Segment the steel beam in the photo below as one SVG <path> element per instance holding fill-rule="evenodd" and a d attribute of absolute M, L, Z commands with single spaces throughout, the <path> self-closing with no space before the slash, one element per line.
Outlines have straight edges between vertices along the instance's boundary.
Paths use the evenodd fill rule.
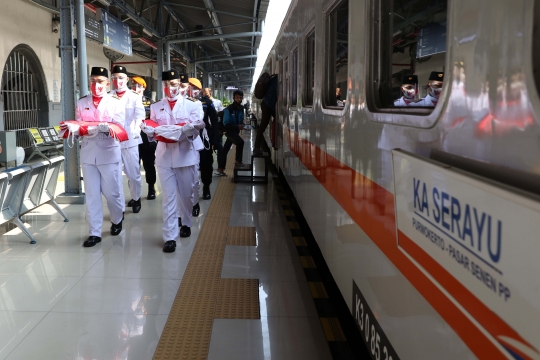
<path fill-rule="evenodd" d="M 244 56 L 240 56 L 226 57 L 213 59 L 203 60 L 197 60 L 197 63 L 204 63 L 215 62 L 233 60 L 246 59 L 255 58 L 258 56 L 256 55 L 242 55 Z"/>
<path fill-rule="evenodd" d="M 216 13 L 220 13 L 235 17 L 244 18 L 254 20 L 258 20 L 255 18 L 253 18 L 249 16 L 241 15 L 235 13 L 216 10 L 215 11 Z M 169 5 L 174 6 L 188 8 L 204 11 L 208 11 L 207 10 L 206 8 L 188 5 L 182 4 L 171 4 Z"/>
<path fill-rule="evenodd" d="M 88 82 L 87 63 L 86 40 L 85 28 L 84 5 L 84 0 L 76 0 L 76 8 L 75 6 L 76 16 L 77 39 L 78 41 L 77 45 L 78 57 L 78 66 L 77 68 L 79 76 L 79 86 L 80 96 L 82 97 L 88 95 Z"/>
<path fill-rule="evenodd" d="M 169 43 L 165 43 L 165 53 L 166 69 L 169 70 L 171 69 L 171 60 L 170 49 L 170 45 Z"/>
<path fill-rule="evenodd" d="M 162 76 L 162 72 L 164 71 L 163 66 L 164 66 L 163 51 L 163 42 L 162 40 L 158 40 L 157 61 L 157 87 L 156 91 L 157 99 L 162 99 L 163 97 Z"/>
<path fill-rule="evenodd" d="M 74 53 L 74 36 L 73 32 L 74 24 L 74 3 L 70 0 L 60 0 L 60 43 L 61 65 L 61 92 L 62 114 L 62 119 L 75 119 L 76 89 L 75 64 Z M 84 204 L 85 198 L 82 191 L 81 180 L 81 175 L 78 143 L 76 142 L 74 146 L 68 146 L 67 140 L 64 140 L 64 150 L 65 162 L 64 166 L 65 180 L 65 192 L 57 197 L 57 202 L 66 204 Z"/>
<path fill-rule="evenodd" d="M 238 71 L 251 70 L 256 68 L 254 67 L 245 67 L 243 68 L 231 69 L 215 71 L 210 71 L 209 74 L 215 74 L 220 73 L 233 72 Z"/>
<path fill-rule="evenodd" d="M 167 43 L 176 43 L 195 42 L 199 41 L 219 39 L 232 38 L 245 37 L 262 36 L 262 32 L 244 32 L 242 33 L 224 34 L 212 35 L 193 37 L 178 39 L 167 40 Z"/>

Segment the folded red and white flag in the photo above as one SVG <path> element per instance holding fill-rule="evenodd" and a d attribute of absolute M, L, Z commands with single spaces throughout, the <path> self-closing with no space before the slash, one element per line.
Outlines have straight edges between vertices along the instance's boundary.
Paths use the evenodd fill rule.
<path fill-rule="evenodd" d="M 160 125 L 152 120 L 144 120 L 141 128 L 146 134 L 155 138 L 160 142 L 171 143 L 178 142 L 181 135 L 186 129 L 185 125 L 190 124 L 186 127 L 193 129 L 193 127 L 191 124 L 183 122 L 178 124 L 172 125 Z"/>
<path fill-rule="evenodd" d="M 66 139 L 73 135 L 92 137 L 101 132 L 109 133 L 109 136 L 121 142 L 129 140 L 129 137 L 125 129 L 120 124 L 109 122 L 92 122 L 71 120 L 67 120 L 60 123 L 61 130 L 59 136 Z"/>

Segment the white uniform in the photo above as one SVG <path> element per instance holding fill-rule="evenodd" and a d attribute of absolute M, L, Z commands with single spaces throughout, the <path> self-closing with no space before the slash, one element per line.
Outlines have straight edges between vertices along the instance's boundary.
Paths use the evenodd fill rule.
<path fill-rule="evenodd" d="M 426 97 L 416 102 L 410 104 L 409 106 L 418 106 L 431 107 L 435 107 L 437 103 L 438 100 L 428 94 Z"/>
<path fill-rule="evenodd" d="M 214 106 L 216 110 L 216 112 L 220 112 L 220 111 L 224 110 L 224 108 L 221 101 L 218 99 L 212 99 Z"/>
<path fill-rule="evenodd" d="M 401 107 L 414 106 L 416 100 L 407 103 L 404 99 L 403 95 L 402 97 L 401 97 L 395 101 L 394 102 L 394 106 L 397 107 Z"/>
<path fill-rule="evenodd" d="M 182 217 L 183 225 L 191 227 L 192 192 L 195 181 L 196 168 L 199 162 L 198 144 L 196 135 L 200 129 L 205 127 L 202 118 L 202 104 L 198 101 L 194 101 L 179 96 L 172 111 L 166 98 L 151 105 L 149 118 L 161 125 L 172 125 L 190 121 L 194 127 L 192 134 L 182 133 L 178 142 L 170 143 L 158 142 L 156 153 L 156 165 L 163 193 L 162 202 L 162 210 L 164 221 L 162 232 L 164 241 L 176 240 L 179 233 L 177 216 Z"/>
<path fill-rule="evenodd" d="M 120 143 L 103 132 L 93 137 L 82 137 L 80 159 L 82 167 L 86 197 L 86 218 L 89 224 L 89 236 L 101 236 L 103 217 L 103 212 L 101 194 L 105 196 L 112 223 L 117 224 L 122 221 L 123 201 L 120 197 L 121 159 L 121 150 Z M 113 122 L 124 126 L 125 110 L 118 98 L 105 94 L 97 108 L 93 104 L 92 96 L 89 95 L 77 100 L 76 121 L 101 122 Z"/>
<path fill-rule="evenodd" d="M 142 143 L 140 132 L 140 126 L 146 115 L 144 107 L 142 103 L 142 95 L 138 94 L 135 91 L 127 90 L 120 99 L 121 104 L 125 109 L 125 129 L 129 136 L 129 140 L 121 143 L 121 147 L 122 161 L 126 175 L 129 181 L 131 199 L 136 200 L 141 199 L 142 189 L 142 180 L 140 172 L 140 165 L 138 145 Z M 122 178 L 120 178 L 120 185 L 123 193 L 123 185 Z M 117 90 L 110 91 L 110 95 L 116 95 Z M 121 200 L 125 201 L 123 195 Z"/>

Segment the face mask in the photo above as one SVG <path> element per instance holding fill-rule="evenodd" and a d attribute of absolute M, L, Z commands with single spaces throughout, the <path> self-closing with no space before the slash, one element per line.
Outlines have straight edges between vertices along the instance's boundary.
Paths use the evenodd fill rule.
<path fill-rule="evenodd" d="M 123 90 L 125 91 L 127 88 L 127 79 L 121 79 L 115 78 L 117 79 L 113 79 L 113 83 L 116 90 L 122 91 Z"/>
<path fill-rule="evenodd" d="M 136 92 L 138 93 L 136 94 L 143 95 L 144 93 L 144 89 L 145 91 L 144 87 L 140 86 L 135 86 L 133 90 Z"/>
<path fill-rule="evenodd" d="M 103 84 L 95 83 L 91 83 L 91 91 L 93 96 L 98 97 L 102 97 L 105 95 L 106 91 L 106 86 Z"/>
<path fill-rule="evenodd" d="M 430 86 L 430 88 L 429 95 L 437 99 L 439 98 L 442 91 L 442 88 L 434 88 Z"/>
<path fill-rule="evenodd" d="M 164 88 L 164 92 L 167 98 L 172 101 L 177 99 L 180 94 L 179 88 L 178 86 L 174 87 L 170 86 L 172 87 L 166 87 Z"/>
<path fill-rule="evenodd" d="M 200 90 L 192 90 L 192 97 L 194 98 L 198 98 L 200 93 Z"/>
<path fill-rule="evenodd" d="M 188 88 L 180 88 L 180 90 L 179 91 L 181 96 L 185 98 L 186 96 L 187 98 L 188 92 Z"/>
<path fill-rule="evenodd" d="M 414 99 L 415 95 L 416 95 L 416 91 L 415 87 L 413 87 L 409 89 L 403 88 L 402 87 L 403 95 L 406 99 Z"/>

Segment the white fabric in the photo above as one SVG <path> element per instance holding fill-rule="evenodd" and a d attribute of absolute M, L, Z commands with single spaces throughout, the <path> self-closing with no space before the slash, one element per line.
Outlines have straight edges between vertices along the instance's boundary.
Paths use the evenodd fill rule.
<path fill-rule="evenodd" d="M 148 136 L 153 137 L 154 137 L 155 131 L 153 127 L 147 126 L 143 124 L 142 126 L 141 124 L 141 130 L 147 134 Z"/>
<path fill-rule="evenodd" d="M 128 134 L 129 140 L 121 143 L 121 147 L 124 149 L 136 146 L 142 143 L 142 139 L 140 135 L 141 122 L 146 118 L 146 114 L 141 95 L 131 90 L 126 90 L 122 97 L 121 96 L 120 101 L 125 108 L 125 129 Z M 116 90 L 114 90 L 109 93 L 116 95 Z"/>
<path fill-rule="evenodd" d="M 97 109 L 93 103 L 91 95 L 82 98 L 77 101 L 76 116 L 76 120 L 83 121 L 100 123 L 105 122 L 114 122 L 124 127 L 125 111 L 119 100 L 109 95 L 104 95 Z M 121 159 L 120 143 L 118 141 L 104 133 L 101 133 L 93 137 L 82 137 L 81 142 L 81 150 L 80 157 L 81 163 L 86 164 L 101 165 L 105 164 L 120 163 Z"/>
<path fill-rule="evenodd" d="M 420 106 L 431 107 L 435 107 L 437 102 L 437 99 L 428 94 L 425 98 L 422 99 L 417 102 L 410 104 L 410 106 Z"/>
<path fill-rule="evenodd" d="M 123 183 L 123 177 L 122 173 L 123 169 L 123 164 L 121 161 L 119 164 L 119 175 L 118 179 L 120 187 L 120 195 L 122 206 L 122 212 L 125 212 L 126 208 L 125 195 Z"/>
<path fill-rule="evenodd" d="M 151 110 L 150 119 L 158 123 L 158 125 L 173 125 L 185 122 L 191 123 L 194 127 L 199 126 L 204 127 L 202 104 L 198 101 L 194 102 L 180 97 L 171 111 L 171 109 L 167 99 L 163 99 L 151 105 Z M 175 168 L 199 164 L 199 156 L 193 145 L 193 139 L 191 139 L 182 132 L 178 142 L 172 143 L 159 142 L 156 151 L 156 166 Z"/>
<path fill-rule="evenodd" d="M 414 101 L 409 103 L 409 104 L 406 103 L 403 96 L 398 99 L 399 100 L 394 101 L 394 106 L 399 107 L 415 106 L 414 103 L 415 105 Z"/>
<path fill-rule="evenodd" d="M 177 217 L 182 217 L 182 224 L 189 227 L 192 226 L 191 214 L 193 205 L 192 198 L 192 192 L 194 181 L 193 175 L 196 171 L 196 165 L 174 168 L 157 166 L 157 171 L 162 189 L 162 212 L 164 221 L 162 229 L 162 234 L 164 242 L 171 240 L 176 240 L 179 235 L 178 221 Z"/>
<path fill-rule="evenodd" d="M 99 132 L 110 134 L 108 133 L 110 132 L 108 123 L 104 122 L 98 125 L 98 128 Z"/>
<path fill-rule="evenodd" d="M 140 199 L 142 194 L 142 179 L 140 171 L 140 166 L 139 151 L 138 147 L 129 147 L 131 148 L 122 149 L 122 155 L 123 169 L 129 181 L 129 184 L 131 199 L 136 200 Z M 122 182 L 120 186 L 123 186 Z"/>
<path fill-rule="evenodd" d="M 154 133 L 159 136 L 163 137 L 170 140 L 179 141 L 179 140 L 181 136 L 183 132 L 184 134 L 184 126 L 170 125 L 160 125 L 154 129 Z"/>
<path fill-rule="evenodd" d="M 118 163 L 112 163 L 96 165 L 82 163 L 82 169 L 84 180 L 86 203 L 86 218 L 89 225 L 89 236 L 102 236 L 103 212 L 102 198 L 101 193 L 105 196 L 110 214 L 111 223 L 119 224 L 122 219 L 122 214 L 123 202 L 121 199 L 121 195 L 118 178 L 121 176 L 120 171 L 120 167 Z"/>
<path fill-rule="evenodd" d="M 220 112 L 220 111 L 224 110 L 224 108 L 221 101 L 217 99 L 212 99 L 214 106 L 216 110 L 216 112 Z"/>
<path fill-rule="evenodd" d="M 199 202 L 200 194 L 200 185 L 201 183 L 199 175 L 199 166 L 198 166 L 194 168 L 194 172 L 193 176 L 194 182 L 192 198 L 192 202 L 193 206 L 197 204 Z"/>

